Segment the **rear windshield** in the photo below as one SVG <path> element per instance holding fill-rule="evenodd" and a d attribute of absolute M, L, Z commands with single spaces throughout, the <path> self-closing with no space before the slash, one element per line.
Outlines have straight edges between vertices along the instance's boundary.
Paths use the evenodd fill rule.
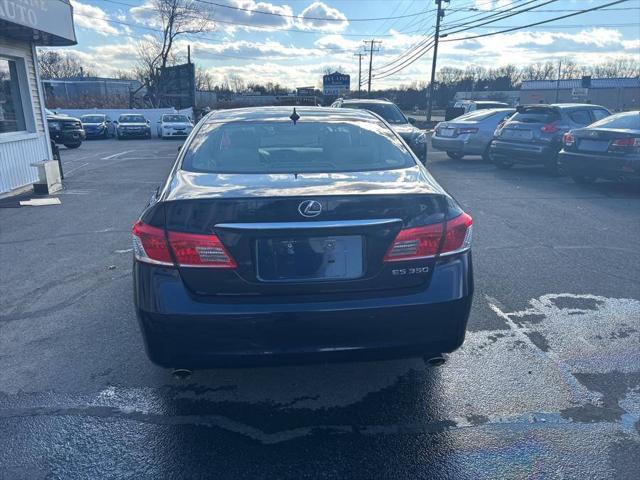
<path fill-rule="evenodd" d="M 478 110 L 471 112 L 461 116 L 455 119 L 457 121 L 481 121 L 486 119 L 496 114 L 498 112 L 494 110 Z"/>
<path fill-rule="evenodd" d="M 161 119 L 165 122 L 181 122 L 185 123 L 189 121 L 187 117 L 183 115 L 164 115 Z"/>
<path fill-rule="evenodd" d="M 528 108 L 525 108 L 518 111 L 512 116 L 510 120 L 525 123 L 548 123 L 559 119 L 559 114 L 554 110 L 550 108 L 540 107 L 532 107 Z"/>
<path fill-rule="evenodd" d="M 100 123 L 105 121 L 105 117 L 101 115 L 86 115 L 81 117 L 81 121 L 84 123 Z"/>
<path fill-rule="evenodd" d="M 144 117 L 140 115 L 123 115 L 119 117 L 119 122 L 124 123 L 145 123 L 146 121 L 145 117 Z"/>
<path fill-rule="evenodd" d="M 391 124 L 403 124 L 408 122 L 405 116 L 395 104 L 387 103 L 359 103 L 344 103 L 342 107 L 349 108 L 362 109 L 371 111 L 383 118 L 386 121 Z"/>
<path fill-rule="evenodd" d="M 592 124 L 591 127 L 598 127 L 616 129 L 629 129 L 640 130 L 640 112 L 629 112 L 612 115 Z"/>
<path fill-rule="evenodd" d="M 186 150 L 182 165 L 183 170 L 212 173 L 323 173 L 399 169 L 415 165 L 413 158 L 400 141 L 387 127 L 379 122 L 311 122 L 294 124 L 290 122 L 251 122 L 211 123 L 203 126 Z"/>

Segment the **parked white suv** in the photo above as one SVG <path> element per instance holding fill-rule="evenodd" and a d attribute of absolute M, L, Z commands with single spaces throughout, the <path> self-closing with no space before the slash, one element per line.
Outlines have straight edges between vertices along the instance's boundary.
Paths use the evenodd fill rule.
<path fill-rule="evenodd" d="M 187 115 L 180 114 L 164 114 L 158 122 L 157 125 L 157 134 L 159 138 L 182 137 L 187 137 L 193 128 L 193 124 Z"/>

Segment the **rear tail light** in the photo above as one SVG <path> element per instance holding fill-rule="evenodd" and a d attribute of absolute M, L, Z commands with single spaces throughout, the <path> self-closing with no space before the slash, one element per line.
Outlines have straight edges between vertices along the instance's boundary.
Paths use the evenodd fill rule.
<path fill-rule="evenodd" d="M 472 219 L 468 214 L 464 213 L 447 222 L 444 231 L 441 223 L 407 229 L 400 231 L 384 258 L 385 262 L 408 260 L 413 260 L 460 252 L 470 248 L 472 237 Z"/>
<path fill-rule="evenodd" d="M 407 229 L 400 231 L 385 256 L 384 261 L 387 262 L 422 258 L 435 256 L 438 252 L 443 234 L 442 223 Z"/>
<path fill-rule="evenodd" d="M 146 225 L 140 221 L 132 226 L 132 234 L 134 254 L 137 259 L 144 262 L 165 265 L 169 265 L 173 266 L 173 261 L 170 254 L 166 239 L 165 234 L 163 229 Z"/>
<path fill-rule="evenodd" d="M 541 127 L 541 131 L 545 133 L 554 133 L 558 131 L 559 130 L 554 122 L 550 123 L 548 123 Z"/>
<path fill-rule="evenodd" d="M 172 266 L 174 265 L 170 250 L 172 250 L 178 266 L 225 268 L 236 268 L 236 263 L 226 250 L 222 243 L 216 235 L 204 235 L 175 232 L 168 232 L 168 241 L 163 229 L 147 225 L 140 221 L 132 227 L 134 254 L 137 260 L 149 263 Z"/>
<path fill-rule="evenodd" d="M 456 134 L 458 135 L 467 134 L 472 134 L 477 133 L 479 129 L 477 128 L 470 127 L 466 127 L 464 128 L 459 128 L 456 130 Z"/>
<path fill-rule="evenodd" d="M 612 140 L 610 145 L 614 147 L 640 147 L 640 138 L 636 137 L 629 137 L 625 138 L 616 139 Z"/>
<path fill-rule="evenodd" d="M 565 146 L 573 146 L 575 142 L 575 139 L 572 133 L 565 133 L 563 136 L 563 142 Z"/>
<path fill-rule="evenodd" d="M 175 232 L 168 232 L 169 242 L 179 266 L 205 267 L 226 268 L 236 268 L 236 264 L 219 239 L 216 235 L 209 235 L 191 234 Z"/>

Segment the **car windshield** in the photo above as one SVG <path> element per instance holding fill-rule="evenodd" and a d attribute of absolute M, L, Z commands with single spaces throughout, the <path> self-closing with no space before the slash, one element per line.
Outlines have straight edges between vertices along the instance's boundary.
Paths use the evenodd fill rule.
<path fill-rule="evenodd" d="M 178 122 L 185 123 L 189 122 L 188 118 L 184 115 L 164 115 L 162 118 L 163 122 Z"/>
<path fill-rule="evenodd" d="M 381 170 L 404 168 L 415 165 L 413 158 L 393 133 L 383 124 L 376 122 L 312 122 L 306 123 L 276 122 L 211 123 L 203 127 L 188 148 L 183 161 L 182 168 L 189 171 L 215 173 L 314 173 Z"/>
<path fill-rule="evenodd" d="M 359 103 L 345 103 L 343 106 L 347 108 L 363 109 L 371 111 L 375 113 L 391 124 L 404 124 L 409 122 L 401 111 L 395 104 L 387 103 Z"/>
<path fill-rule="evenodd" d="M 101 123 L 105 121 L 105 116 L 101 115 L 86 115 L 81 117 L 81 121 L 84 123 Z"/>
<path fill-rule="evenodd" d="M 614 115 L 607 117 L 592 124 L 590 127 L 596 127 L 614 129 L 627 129 L 640 130 L 640 112 L 636 111 L 634 112 L 628 112 Z"/>
<path fill-rule="evenodd" d="M 119 122 L 122 123 L 146 123 L 146 120 L 144 116 L 140 115 L 123 115 L 119 117 Z"/>

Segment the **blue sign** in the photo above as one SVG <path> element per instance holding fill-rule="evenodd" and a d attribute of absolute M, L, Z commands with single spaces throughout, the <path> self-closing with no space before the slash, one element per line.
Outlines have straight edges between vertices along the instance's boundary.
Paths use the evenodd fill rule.
<path fill-rule="evenodd" d="M 336 71 L 332 73 L 323 76 L 323 94 L 327 96 L 337 96 L 344 95 L 348 93 L 350 89 L 350 76 Z"/>

